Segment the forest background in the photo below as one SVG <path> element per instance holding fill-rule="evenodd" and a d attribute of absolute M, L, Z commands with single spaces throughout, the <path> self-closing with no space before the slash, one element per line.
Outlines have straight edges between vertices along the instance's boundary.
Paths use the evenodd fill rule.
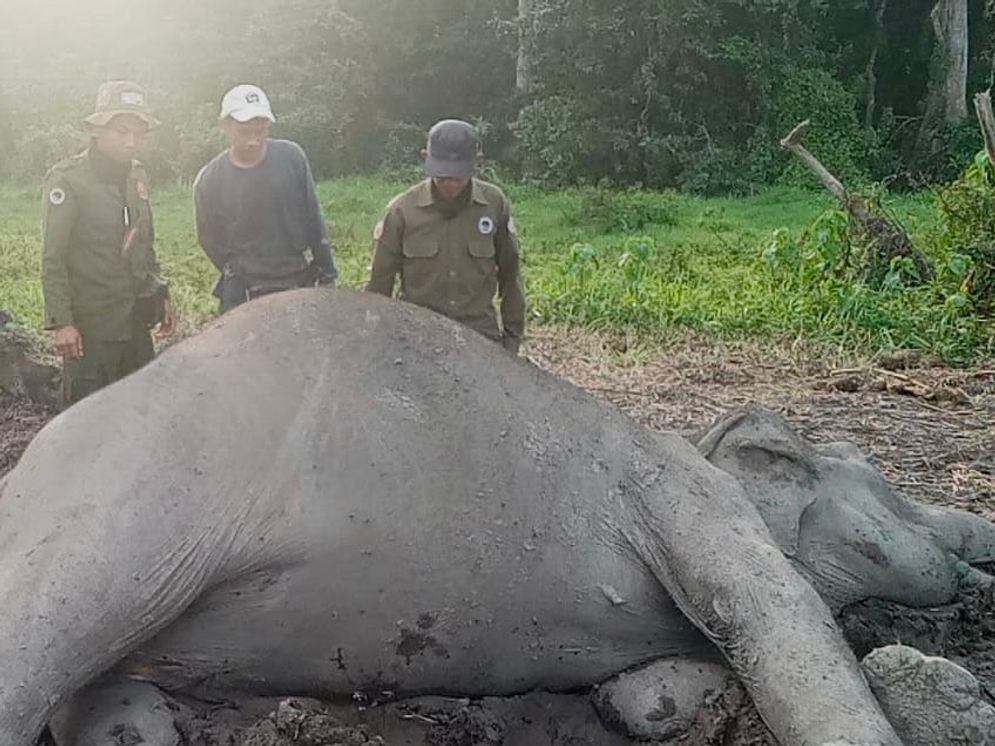
<path fill-rule="evenodd" d="M 521 230 L 530 323 L 631 331 L 656 337 L 681 328 L 729 336 L 815 340 L 849 350 L 918 349 L 961 364 L 995 355 L 995 176 L 969 101 L 991 85 L 995 58 L 995 0 L 287 0 L 0 0 L 0 306 L 29 327 L 40 330 L 39 246 L 40 184 L 49 166 L 86 144 L 79 119 L 90 110 L 100 81 L 128 77 L 145 83 L 163 125 L 151 139 L 144 159 L 153 176 L 160 253 L 182 315 L 193 330 L 213 315 L 212 271 L 193 235 L 190 183 L 200 167 L 224 147 L 216 121 L 220 97 L 229 86 L 250 80 L 268 89 L 279 119 L 274 134 L 301 142 L 313 162 L 345 285 L 361 288 L 367 274 L 371 229 L 387 199 L 419 175 L 426 128 L 441 117 L 461 117 L 477 123 L 485 137 L 485 174 L 510 191 Z M 912 239 L 922 260 L 881 251 L 881 238 L 861 230 L 797 160 L 780 149 L 779 140 L 802 119 L 812 120 L 804 143 L 845 185 Z"/>
<path fill-rule="evenodd" d="M 1 0 L 0 16 L 0 179 L 32 183 L 80 141 L 79 117 L 90 108 L 97 84 L 108 78 L 134 78 L 148 86 L 164 124 L 147 159 L 158 182 L 188 180 L 221 145 L 215 123 L 219 97 L 229 85 L 253 80 L 271 92 L 283 135 L 304 145 L 319 177 L 411 170 L 427 126 L 442 117 L 464 117 L 481 125 L 492 165 L 514 181 L 557 187 L 582 184 L 671 188 L 705 194 L 744 194 L 775 184 L 809 181 L 777 148 L 778 139 L 804 117 L 814 120 L 809 143 L 826 164 L 846 181 L 882 181 L 902 189 L 954 178 L 978 148 L 978 132 L 968 108 L 969 96 L 992 81 L 995 22 L 991 0 L 353 0 L 91 0 L 87 2 Z"/>

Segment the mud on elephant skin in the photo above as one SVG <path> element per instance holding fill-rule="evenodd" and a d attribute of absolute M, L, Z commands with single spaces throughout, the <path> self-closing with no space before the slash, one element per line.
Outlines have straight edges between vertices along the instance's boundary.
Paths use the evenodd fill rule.
<path fill-rule="evenodd" d="M 723 656 L 781 744 L 900 744 L 899 737 L 880 709 L 818 590 L 837 602 L 912 582 L 916 562 L 930 572 L 926 590 L 909 587 L 912 599 L 944 596 L 949 548 L 974 561 L 995 530 L 953 515 L 906 511 L 872 478 L 856 483 L 872 494 L 833 492 L 831 480 L 769 478 L 771 493 L 799 515 L 795 533 L 763 489 L 763 469 L 717 467 L 678 435 L 650 432 L 606 404 L 494 347 L 489 341 L 433 313 L 389 299 L 341 290 L 306 290 L 265 298 L 237 309 L 136 373 L 67 410 L 41 432 L 0 487 L 0 746 L 29 745 L 57 707 L 107 669 L 179 691 L 207 681 L 221 689 L 322 696 L 388 689 L 403 697 L 430 693 L 476 696 L 579 689 L 656 660 Z M 898 552 L 862 575 L 864 555 L 827 552 L 840 542 L 805 523 L 810 503 L 849 518 L 830 525 L 845 535 L 867 510 L 877 531 L 915 537 L 915 552 Z M 717 463 L 745 430 L 727 426 L 708 453 Z M 825 452 L 814 468 L 856 468 L 853 456 Z"/>

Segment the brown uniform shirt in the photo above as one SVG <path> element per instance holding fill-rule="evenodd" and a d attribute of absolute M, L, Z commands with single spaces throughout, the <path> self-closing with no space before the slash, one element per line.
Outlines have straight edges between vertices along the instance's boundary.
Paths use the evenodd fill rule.
<path fill-rule="evenodd" d="M 497 186 L 474 178 L 466 205 L 454 214 L 443 210 L 437 205 L 430 179 L 426 180 L 392 199 L 374 233 L 373 260 L 368 290 L 390 296 L 394 293 L 395 279 L 400 274 L 400 298 L 428 308 L 460 322 L 495 340 L 509 339 L 514 348 L 524 334 L 525 304 L 519 269 L 519 246 L 508 199 Z M 500 296 L 500 324 L 495 307 L 495 295 Z"/>

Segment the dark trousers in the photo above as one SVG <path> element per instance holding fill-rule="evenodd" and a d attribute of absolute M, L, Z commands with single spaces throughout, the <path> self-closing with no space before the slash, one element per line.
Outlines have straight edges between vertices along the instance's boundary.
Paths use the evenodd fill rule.
<path fill-rule="evenodd" d="M 305 287 L 305 284 L 267 284 L 266 280 L 261 280 L 249 287 L 241 278 L 234 276 L 222 275 L 217 282 L 213 293 L 219 300 L 219 314 L 224 314 L 236 307 L 256 298 L 273 293 Z"/>
<path fill-rule="evenodd" d="M 129 341 L 105 341 L 83 334 L 84 355 L 80 358 L 64 359 L 63 368 L 62 395 L 63 406 L 68 407 L 98 390 L 138 370 L 154 358 L 154 347 L 150 330 L 136 324 Z"/>

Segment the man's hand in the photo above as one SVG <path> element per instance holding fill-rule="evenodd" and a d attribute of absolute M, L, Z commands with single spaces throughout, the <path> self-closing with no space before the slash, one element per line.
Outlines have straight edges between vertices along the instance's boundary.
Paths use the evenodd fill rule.
<path fill-rule="evenodd" d="M 170 299 L 166 298 L 164 302 L 164 309 L 163 316 L 155 328 L 155 333 L 157 337 L 162 338 L 171 336 L 174 331 L 176 318 L 175 311 Z"/>
<path fill-rule="evenodd" d="M 72 325 L 65 325 L 54 330 L 54 344 L 58 354 L 66 358 L 78 358 L 83 356 L 83 342 L 82 337 L 76 327 Z"/>

